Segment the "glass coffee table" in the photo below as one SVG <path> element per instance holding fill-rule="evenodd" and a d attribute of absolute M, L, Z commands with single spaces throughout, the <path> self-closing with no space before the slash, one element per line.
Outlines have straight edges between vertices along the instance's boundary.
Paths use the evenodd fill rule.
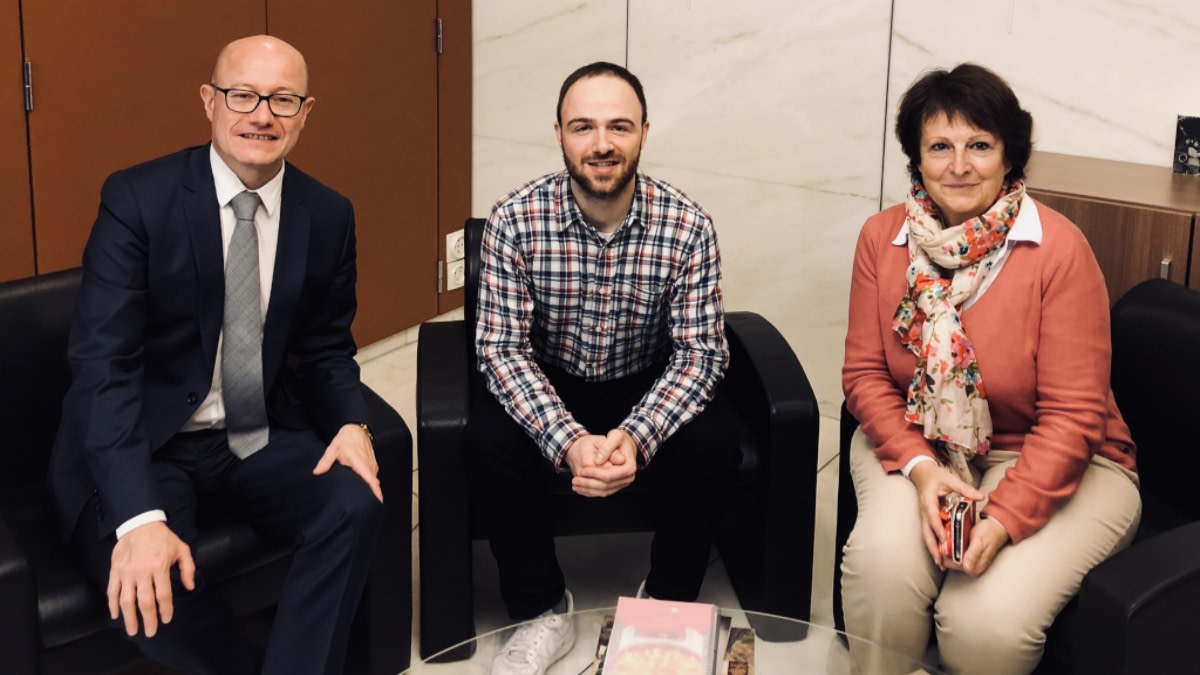
<path fill-rule="evenodd" d="M 810 673 L 837 675 L 852 673 L 849 646 L 853 643 L 856 655 L 872 652 L 883 655 L 896 666 L 895 672 L 941 674 L 935 666 L 897 655 L 867 641 L 824 627 L 792 619 L 736 609 L 721 609 L 720 614 L 729 621 L 723 621 L 719 638 L 720 654 L 724 655 L 730 628 L 754 628 L 753 673 L 760 675 L 802 675 Z M 516 626 L 509 627 L 481 634 L 473 639 L 438 653 L 404 672 L 415 675 L 488 675 L 493 657 Z M 614 615 L 615 607 L 575 611 L 576 637 L 573 649 L 547 671 L 547 675 L 594 675 L 603 656 L 598 653 L 599 636 L 606 620 Z M 718 668 L 719 675 L 745 673 L 737 668 L 728 669 L 722 664 Z"/>

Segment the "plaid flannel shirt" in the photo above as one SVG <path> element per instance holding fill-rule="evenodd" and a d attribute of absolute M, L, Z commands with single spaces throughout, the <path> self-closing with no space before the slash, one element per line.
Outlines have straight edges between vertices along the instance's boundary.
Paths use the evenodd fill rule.
<path fill-rule="evenodd" d="M 603 435 L 609 430 L 587 430 L 573 418 L 550 385 L 537 362 L 559 367 L 588 381 L 605 381 L 637 373 L 669 357 L 667 368 L 619 426 L 634 440 L 644 463 L 649 463 L 660 444 L 706 407 L 724 373 L 729 356 L 724 330 L 719 252 L 711 217 L 676 188 L 638 173 L 631 210 L 608 242 L 586 223 L 572 195 L 567 172 L 545 176 L 518 188 L 494 206 L 483 236 L 476 341 L 479 367 L 491 392 L 536 442 L 545 456 L 560 469 L 568 448 L 587 432 Z"/>

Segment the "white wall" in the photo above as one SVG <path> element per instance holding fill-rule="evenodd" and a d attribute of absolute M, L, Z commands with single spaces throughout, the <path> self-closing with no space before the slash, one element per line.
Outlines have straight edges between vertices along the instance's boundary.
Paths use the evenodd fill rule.
<path fill-rule="evenodd" d="M 1192 65 L 1200 62 L 1200 14 L 1186 0 L 972 0 L 626 0 L 482 0 L 474 5 L 474 215 L 486 215 L 494 202 L 519 184 L 563 166 L 552 128 L 558 87 L 574 67 L 603 59 L 627 65 L 645 83 L 651 130 L 642 165 L 645 172 L 673 183 L 708 208 L 716 221 L 724 262 L 727 310 L 757 310 L 782 330 L 804 364 L 826 415 L 835 416 L 842 398 L 839 377 L 853 243 L 863 221 L 876 210 L 901 198 L 907 185 L 905 161 L 892 132 L 894 107 L 904 89 L 924 70 L 973 60 L 1004 75 L 1035 120 L 1035 147 L 1045 150 L 1169 166 L 1177 113 L 1200 115 L 1200 78 Z"/>
<path fill-rule="evenodd" d="M 997 0 L 963 2 L 956 0 L 895 0 L 887 117 L 894 122 L 895 107 L 905 88 L 926 69 L 971 61 L 990 68 L 1005 78 L 1034 119 L 1034 149 L 1163 166 L 1171 166 L 1177 114 L 1200 115 L 1200 11 L 1193 0 Z M 885 170 L 885 202 L 901 199 L 907 187 L 905 159 L 889 125 Z"/>

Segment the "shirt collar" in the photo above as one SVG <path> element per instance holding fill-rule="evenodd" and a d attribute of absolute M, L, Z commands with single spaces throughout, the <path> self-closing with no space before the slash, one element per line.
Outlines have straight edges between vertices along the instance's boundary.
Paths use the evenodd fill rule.
<path fill-rule="evenodd" d="M 1042 235 L 1042 226 L 1035 202 L 1026 194 L 1022 199 L 1017 217 L 1006 238 L 1008 242 L 1030 242 L 1040 246 Z M 901 225 L 892 244 L 899 246 L 906 246 L 908 233 L 907 219 Z"/>
<path fill-rule="evenodd" d="M 210 161 L 218 203 L 222 207 L 228 205 L 234 197 L 244 191 L 248 190 L 234 172 L 228 166 L 210 143 Z M 251 191 L 258 194 L 268 215 L 274 215 L 281 202 L 282 183 L 286 167 L 286 161 L 274 177 L 261 187 Z"/>
<path fill-rule="evenodd" d="M 560 173 L 555 187 L 556 197 L 560 212 L 563 217 L 559 218 L 559 231 L 565 230 L 569 227 L 576 224 L 582 227 L 588 227 L 570 188 L 570 176 L 566 170 Z M 644 216 L 647 212 L 647 179 L 640 171 L 635 174 L 635 186 L 634 193 L 630 208 L 621 224 L 614 233 L 620 232 L 636 223 L 646 224 L 650 221 Z"/>

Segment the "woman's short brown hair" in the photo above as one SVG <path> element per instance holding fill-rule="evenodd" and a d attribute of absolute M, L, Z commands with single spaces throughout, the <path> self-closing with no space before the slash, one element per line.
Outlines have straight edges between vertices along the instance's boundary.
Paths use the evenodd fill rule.
<path fill-rule="evenodd" d="M 920 179 L 921 139 L 924 123 L 942 112 L 949 120 L 962 119 L 973 126 L 997 136 L 1003 143 L 1005 163 L 1010 167 L 1005 179 L 1023 179 L 1032 148 L 1032 116 L 1021 107 L 1015 94 L 1004 80 L 989 69 L 965 62 L 949 71 L 938 69 L 927 71 L 903 95 L 898 111 L 895 130 L 902 147 L 909 160 L 908 169 L 914 179 Z"/>

